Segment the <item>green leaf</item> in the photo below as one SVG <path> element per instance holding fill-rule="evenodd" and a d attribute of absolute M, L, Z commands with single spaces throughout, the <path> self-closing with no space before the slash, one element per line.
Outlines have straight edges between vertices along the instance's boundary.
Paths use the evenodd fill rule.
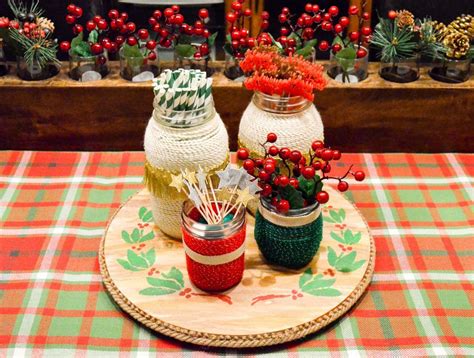
<path fill-rule="evenodd" d="M 147 208 L 145 207 L 141 207 L 139 210 L 139 217 L 143 222 L 143 217 L 146 213 L 147 212 Z"/>
<path fill-rule="evenodd" d="M 132 271 L 140 271 L 141 269 L 135 267 L 130 264 L 127 260 L 121 259 L 117 259 L 117 261 L 124 269 Z"/>
<path fill-rule="evenodd" d="M 73 53 L 82 57 L 88 57 L 92 55 L 90 45 L 86 42 L 79 42 L 76 46 L 72 48 Z"/>
<path fill-rule="evenodd" d="M 209 36 L 208 40 L 208 44 L 209 46 L 213 46 L 215 42 L 216 38 L 218 34 L 218 32 L 215 32 Z"/>
<path fill-rule="evenodd" d="M 344 244 L 346 243 L 344 239 L 335 232 L 333 230 L 330 234 L 331 238 L 332 238 L 337 241 Z"/>
<path fill-rule="evenodd" d="M 130 244 L 133 243 L 132 238 L 131 240 L 130 236 L 127 231 L 123 230 L 122 233 L 122 238 L 125 242 Z"/>
<path fill-rule="evenodd" d="M 306 198 L 310 198 L 314 196 L 315 194 L 315 190 L 316 184 L 315 186 L 315 181 L 311 179 L 307 179 L 302 176 L 301 175 L 298 179 L 299 183 L 299 188 L 303 191 L 305 199 Z"/>
<path fill-rule="evenodd" d="M 324 288 L 330 287 L 335 283 L 336 279 L 323 279 L 321 274 L 319 274 L 305 285 L 302 289 L 305 292 L 307 292 L 319 289 Z"/>
<path fill-rule="evenodd" d="M 133 46 L 131 46 L 126 43 L 123 46 L 123 53 L 125 57 L 131 57 L 144 58 L 144 56 L 137 44 Z"/>
<path fill-rule="evenodd" d="M 350 268 L 354 262 L 356 256 L 356 252 L 354 251 L 346 255 L 344 255 L 339 258 L 335 266 L 337 270 L 342 272 L 346 272 L 350 271 Z"/>
<path fill-rule="evenodd" d="M 341 223 L 342 221 L 340 217 L 336 211 L 331 209 L 329 213 L 333 220 L 338 223 Z"/>
<path fill-rule="evenodd" d="M 193 56 L 196 52 L 196 48 L 193 46 L 189 44 L 179 44 L 175 46 L 175 50 L 178 56 L 185 58 L 189 58 Z"/>
<path fill-rule="evenodd" d="M 136 254 L 133 250 L 129 249 L 127 252 L 127 258 L 131 265 L 135 266 L 135 267 L 144 269 L 149 267 L 148 263 L 145 258 Z"/>
<path fill-rule="evenodd" d="M 130 236 L 133 243 L 138 243 L 140 239 L 141 234 L 140 233 L 140 232 L 136 227 L 132 232 L 131 236 Z"/>
<path fill-rule="evenodd" d="M 342 221 L 344 221 L 346 217 L 345 210 L 343 209 L 339 209 L 339 212 L 338 213 L 341 218 Z"/>
<path fill-rule="evenodd" d="M 88 38 L 88 42 L 93 43 L 97 43 L 99 35 L 99 34 L 97 30 L 94 30 L 90 32 Z"/>
<path fill-rule="evenodd" d="M 321 289 L 313 290 L 309 292 L 306 293 L 308 293 L 315 296 L 325 296 L 332 297 L 341 295 L 341 293 L 339 290 L 332 288 L 323 288 L 325 289 Z"/>
<path fill-rule="evenodd" d="M 337 52 L 335 56 L 338 62 L 344 71 L 347 72 L 353 69 L 355 64 L 356 55 L 356 51 L 355 49 L 350 47 L 346 47 L 341 50 L 342 51 Z"/>
<path fill-rule="evenodd" d="M 193 35 L 181 34 L 179 37 L 179 43 L 182 44 L 190 44 L 194 42 L 195 42 L 195 37 L 191 36 Z M 229 36 L 230 38 L 230 35 Z"/>
<path fill-rule="evenodd" d="M 79 45 L 79 43 L 83 42 L 83 32 L 82 32 L 77 35 L 77 36 L 72 39 L 71 44 L 71 48 L 74 48 Z"/>
<path fill-rule="evenodd" d="M 306 57 L 311 55 L 314 47 L 317 43 L 317 39 L 312 39 L 314 40 L 307 41 L 303 47 L 299 49 L 295 52 L 298 55 L 302 55 L 300 56 Z"/>
<path fill-rule="evenodd" d="M 174 281 L 172 280 L 167 280 L 159 278 L 149 277 L 147 277 L 147 281 L 150 285 L 155 287 L 168 289 L 170 290 L 179 291 L 182 287 Z"/>
<path fill-rule="evenodd" d="M 304 200 L 301 191 L 296 190 L 293 186 L 289 185 L 283 188 L 279 188 L 280 196 L 289 201 L 291 208 L 295 209 L 302 208 L 304 204 Z"/>
<path fill-rule="evenodd" d="M 296 48 L 300 48 L 302 46 L 302 42 L 300 36 L 299 37 L 297 33 L 300 33 L 301 35 L 301 31 L 296 31 L 298 32 L 293 32 L 286 38 L 290 39 L 294 39 L 296 42 Z"/>
<path fill-rule="evenodd" d="M 151 231 L 150 232 L 140 238 L 138 242 L 140 243 L 154 239 L 155 235 L 154 237 L 154 233 L 155 232 Z"/>
<path fill-rule="evenodd" d="M 326 216 L 325 216 L 323 218 L 325 222 L 334 223 L 336 222 L 331 218 Z"/>
<path fill-rule="evenodd" d="M 332 266 L 335 266 L 337 259 L 337 255 L 335 251 L 332 247 L 328 247 L 328 256 L 327 256 L 329 264 Z"/>
<path fill-rule="evenodd" d="M 176 292 L 175 290 L 171 290 L 164 288 L 150 287 L 139 291 L 140 294 L 144 295 L 153 296 L 162 295 L 166 295 L 171 294 Z"/>
<path fill-rule="evenodd" d="M 167 279 L 172 279 L 176 281 L 181 287 L 184 287 L 184 283 L 183 276 L 180 270 L 179 271 L 176 267 L 172 267 L 170 271 L 167 273 L 162 273 L 162 276 Z"/>
<path fill-rule="evenodd" d="M 272 45 L 276 46 L 280 51 L 284 48 L 283 47 L 279 42 L 275 40 L 273 36 L 269 33 L 267 33 L 271 39 L 272 41 Z"/>
<path fill-rule="evenodd" d="M 155 264 L 156 257 L 156 253 L 154 248 L 152 248 L 146 253 L 145 254 L 145 258 L 147 261 L 149 265 L 149 267 L 153 266 L 154 262 Z"/>
<path fill-rule="evenodd" d="M 350 270 L 346 272 L 351 272 L 356 270 L 363 266 L 366 261 L 367 260 L 361 260 L 356 262 L 355 262 L 350 266 Z"/>
<path fill-rule="evenodd" d="M 231 44 L 226 42 L 223 47 L 224 51 L 229 55 L 233 57 L 234 56 L 233 52 L 233 48 L 232 48 Z"/>
<path fill-rule="evenodd" d="M 299 281 L 299 285 L 300 289 L 313 277 L 311 268 L 306 269 L 304 272 L 300 277 Z"/>
<path fill-rule="evenodd" d="M 143 207 L 139 210 L 145 209 L 144 212 L 143 210 L 141 215 L 140 213 L 140 217 L 143 222 L 151 222 L 153 218 L 152 211 L 150 210 L 148 210 L 144 207 Z"/>
<path fill-rule="evenodd" d="M 344 235 L 344 240 L 345 244 L 350 245 L 351 245 L 355 244 L 359 242 L 361 238 L 361 232 L 359 232 L 354 235 L 351 230 L 345 230 Z"/>

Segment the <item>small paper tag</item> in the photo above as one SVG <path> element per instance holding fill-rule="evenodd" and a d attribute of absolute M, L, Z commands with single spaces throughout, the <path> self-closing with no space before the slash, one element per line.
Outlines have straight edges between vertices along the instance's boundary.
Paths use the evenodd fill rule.
<path fill-rule="evenodd" d="M 87 71 L 82 74 L 81 79 L 82 82 L 86 82 L 99 80 L 102 78 L 101 74 L 95 71 Z"/>

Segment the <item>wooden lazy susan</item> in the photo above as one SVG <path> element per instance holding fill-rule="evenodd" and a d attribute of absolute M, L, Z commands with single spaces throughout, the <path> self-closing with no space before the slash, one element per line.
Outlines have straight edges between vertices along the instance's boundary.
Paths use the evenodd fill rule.
<path fill-rule="evenodd" d="M 374 267 L 375 247 L 366 223 L 359 211 L 339 193 L 328 188 L 331 199 L 323 210 L 324 224 L 323 240 L 317 255 L 308 267 L 298 270 L 288 270 L 268 265 L 260 255 L 253 236 L 254 218 L 248 215 L 244 276 L 242 282 L 231 290 L 217 294 L 208 294 L 192 286 L 187 276 L 184 251 L 181 242 L 168 238 L 154 225 L 149 207 L 149 193 L 145 190 L 140 191 L 118 210 L 111 220 L 102 240 L 99 257 L 101 270 L 106 288 L 120 307 L 141 323 L 156 331 L 179 340 L 201 345 L 239 348 L 274 345 L 300 338 L 317 331 L 344 315 L 357 301 L 370 283 Z"/>

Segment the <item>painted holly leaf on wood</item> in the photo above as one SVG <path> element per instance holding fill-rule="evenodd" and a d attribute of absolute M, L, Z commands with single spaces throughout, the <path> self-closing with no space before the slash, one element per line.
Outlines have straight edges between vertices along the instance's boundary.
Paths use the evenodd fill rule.
<path fill-rule="evenodd" d="M 152 231 L 146 234 L 144 234 L 144 230 L 140 230 L 136 228 L 133 230 L 131 234 L 124 230 L 122 232 L 122 238 L 125 242 L 130 244 L 141 243 L 151 240 L 154 238 L 154 232 Z"/>
<path fill-rule="evenodd" d="M 356 244 L 360 241 L 362 236 L 360 232 L 354 234 L 351 230 L 347 230 L 343 231 L 342 235 L 340 235 L 335 232 L 331 232 L 330 235 L 333 239 L 345 245 L 352 245 Z"/>
<path fill-rule="evenodd" d="M 139 217 L 142 222 L 151 222 L 153 218 L 152 213 L 152 211 L 147 209 L 146 207 L 141 207 L 139 210 Z"/>
<path fill-rule="evenodd" d="M 363 266 L 366 260 L 356 261 L 357 253 L 354 251 L 348 254 L 341 253 L 340 256 L 336 254 L 335 250 L 328 246 L 328 263 L 332 266 L 337 270 L 341 272 L 351 272 L 356 270 Z"/>
<path fill-rule="evenodd" d="M 117 259 L 117 261 L 124 269 L 132 271 L 140 271 L 149 268 L 153 266 L 156 260 L 156 256 L 155 249 L 150 249 L 149 251 L 138 254 L 130 248 L 127 252 L 127 259 Z"/>
<path fill-rule="evenodd" d="M 152 286 L 144 289 L 140 291 L 140 294 L 145 295 L 153 296 L 158 295 L 166 295 L 174 293 L 181 291 L 184 287 L 184 280 L 181 271 L 174 267 L 167 273 L 161 273 L 159 278 L 151 277 L 147 277 L 147 282 Z"/>
<path fill-rule="evenodd" d="M 346 216 L 345 211 L 344 209 L 339 209 L 338 211 L 334 210 L 330 210 L 329 212 L 330 216 L 325 216 L 324 219 L 326 222 L 333 223 L 342 223 L 345 219 Z"/>
<path fill-rule="evenodd" d="M 313 275 L 311 268 L 308 268 L 302 275 L 299 280 L 299 286 L 302 291 L 308 294 L 315 296 L 338 296 L 342 294 L 339 290 L 332 288 L 333 284 L 335 283 L 336 279 L 325 279 L 322 274 Z"/>

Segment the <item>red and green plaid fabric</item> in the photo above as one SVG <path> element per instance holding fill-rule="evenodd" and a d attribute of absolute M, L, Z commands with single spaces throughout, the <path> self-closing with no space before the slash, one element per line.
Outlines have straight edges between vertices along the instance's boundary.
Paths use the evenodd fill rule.
<path fill-rule="evenodd" d="M 344 155 L 344 162 L 353 163 L 367 172 L 366 182 L 353 184 L 348 195 L 365 215 L 375 240 L 377 249 L 376 267 L 372 284 L 360 303 L 343 318 L 318 334 L 277 347 L 239 351 L 228 349 L 212 349 L 184 344 L 152 332 L 137 323 L 115 305 L 102 285 L 97 256 L 100 240 L 108 220 L 121 203 L 141 187 L 144 153 L 100 153 L 30 152 L 0 151 L 0 357 L 7 356 L 123 356 L 200 357 L 209 354 L 223 354 L 227 355 L 269 353 L 284 357 L 331 355 L 404 355 L 474 355 L 473 285 L 474 277 L 474 216 L 473 212 L 474 154 L 362 154 Z"/>

